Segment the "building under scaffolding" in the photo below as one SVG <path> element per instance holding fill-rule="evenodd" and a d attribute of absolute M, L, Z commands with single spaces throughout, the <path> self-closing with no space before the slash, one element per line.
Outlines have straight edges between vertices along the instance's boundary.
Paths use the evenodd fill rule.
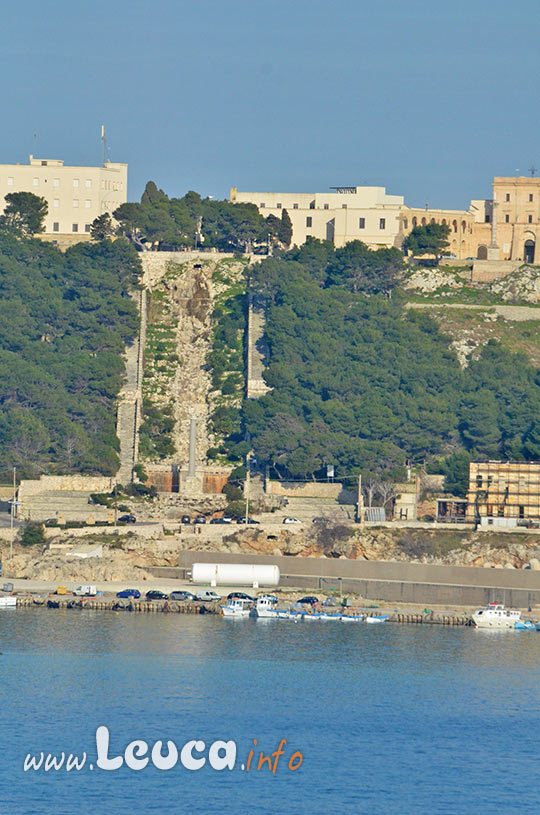
<path fill-rule="evenodd" d="M 468 501 L 466 520 L 475 521 L 482 526 L 498 526 L 502 527 L 523 526 L 540 526 L 540 462 L 525 462 L 475 461 L 470 463 Z"/>

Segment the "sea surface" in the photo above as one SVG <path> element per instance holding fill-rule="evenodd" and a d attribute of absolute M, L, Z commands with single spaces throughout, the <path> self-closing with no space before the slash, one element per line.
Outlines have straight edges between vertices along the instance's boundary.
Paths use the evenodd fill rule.
<path fill-rule="evenodd" d="M 102 814 L 244 812 L 299 815 L 366 813 L 370 815 L 540 813 L 540 634 L 533 632 L 484 632 L 462 628 L 276 621 L 181 615 L 139 615 L 31 609 L 0 609 L 0 812 L 4 815 L 95 813 Z M 192 755 L 208 759 L 200 770 L 187 770 L 180 761 L 172 770 L 158 770 L 151 762 L 143 769 L 101 770 L 96 765 L 96 729 L 104 725 L 110 733 L 109 757 L 122 756 L 129 741 L 143 740 L 150 751 L 157 740 L 172 740 L 179 750 L 190 740 L 204 741 L 205 747 Z M 83 770 L 23 770 L 24 757 L 40 753 L 88 755 Z M 236 742 L 236 768 L 216 770 L 209 765 L 209 746 L 217 740 Z M 265 762 L 257 769 L 260 752 L 270 755 L 285 738 L 274 774 Z M 294 752 L 293 765 L 304 759 L 296 771 L 288 767 Z M 249 772 L 246 768 L 251 749 L 254 753 Z"/>

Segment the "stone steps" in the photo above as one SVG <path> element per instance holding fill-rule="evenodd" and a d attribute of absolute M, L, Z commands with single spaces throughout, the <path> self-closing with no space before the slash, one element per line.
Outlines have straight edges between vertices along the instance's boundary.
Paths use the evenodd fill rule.
<path fill-rule="evenodd" d="M 110 511 L 107 507 L 96 505 L 89 503 L 90 493 L 79 491 L 75 492 L 65 491 L 48 491 L 32 496 L 27 496 L 21 509 L 21 516 L 33 520 L 47 520 L 62 514 L 66 521 L 86 520 L 90 516 L 99 519 L 106 520 Z"/>

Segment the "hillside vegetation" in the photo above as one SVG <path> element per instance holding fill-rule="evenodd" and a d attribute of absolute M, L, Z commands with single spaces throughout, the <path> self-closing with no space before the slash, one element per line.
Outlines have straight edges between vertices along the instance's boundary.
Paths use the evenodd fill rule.
<path fill-rule="evenodd" d="M 303 479 L 325 474 L 324 465 L 336 464 L 336 477 L 360 472 L 396 477 L 407 458 L 427 458 L 432 463 L 437 459 L 474 456 L 501 458 L 536 458 L 540 456 L 540 375 L 523 354 L 504 349 L 495 339 L 488 342 L 467 368 L 462 369 L 447 337 L 427 313 L 405 310 L 406 294 L 399 287 L 399 260 L 397 250 L 370 251 L 357 242 L 335 251 L 331 245 L 311 241 L 303 248 L 264 261 L 251 269 L 250 286 L 267 301 L 267 340 L 271 361 L 264 377 L 273 390 L 259 400 L 244 402 L 244 422 L 259 460 L 270 462 L 281 475 Z"/>
<path fill-rule="evenodd" d="M 136 251 L 124 240 L 94 244 L 77 244 L 64 254 L 50 244 L 31 238 L 18 237 L 5 231 L 0 234 L 0 475 L 5 478 L 15 464 L 21 476 L 34 476 L 42 472 L 68 473 L 73 472 L 114 474 L 118 467 L 118 441 L 115 434 L 115 400 L 124 378 L 123 350 L 136 334 L 138 318 L 136 308 L 128 294 L 140 271 L 140 263 Z"/>

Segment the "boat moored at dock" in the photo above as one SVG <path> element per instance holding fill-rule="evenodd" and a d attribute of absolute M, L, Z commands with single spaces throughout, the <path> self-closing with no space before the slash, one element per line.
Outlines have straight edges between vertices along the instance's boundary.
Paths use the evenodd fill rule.
<path fill-rule="evenodd" d="M 482 629 L 498 629 L 528 630 L 535 629 L 535 625 L 529 621 L 521 620 L 521 611 L 513 609 L 506 609 L 502 603 L 497 602 L 493 602 L 488 604 L 485 609 L 477 610 L 472 616 L 473 625 L 477 628 Z"/>
<path fill-rule="evenodd" d="M 239 598 L 233 598 L 226 604 L 228 605 L 222 607 L 222 614 L 226 617 L 249 617 L 252 606 L 252 601 Z"/>

